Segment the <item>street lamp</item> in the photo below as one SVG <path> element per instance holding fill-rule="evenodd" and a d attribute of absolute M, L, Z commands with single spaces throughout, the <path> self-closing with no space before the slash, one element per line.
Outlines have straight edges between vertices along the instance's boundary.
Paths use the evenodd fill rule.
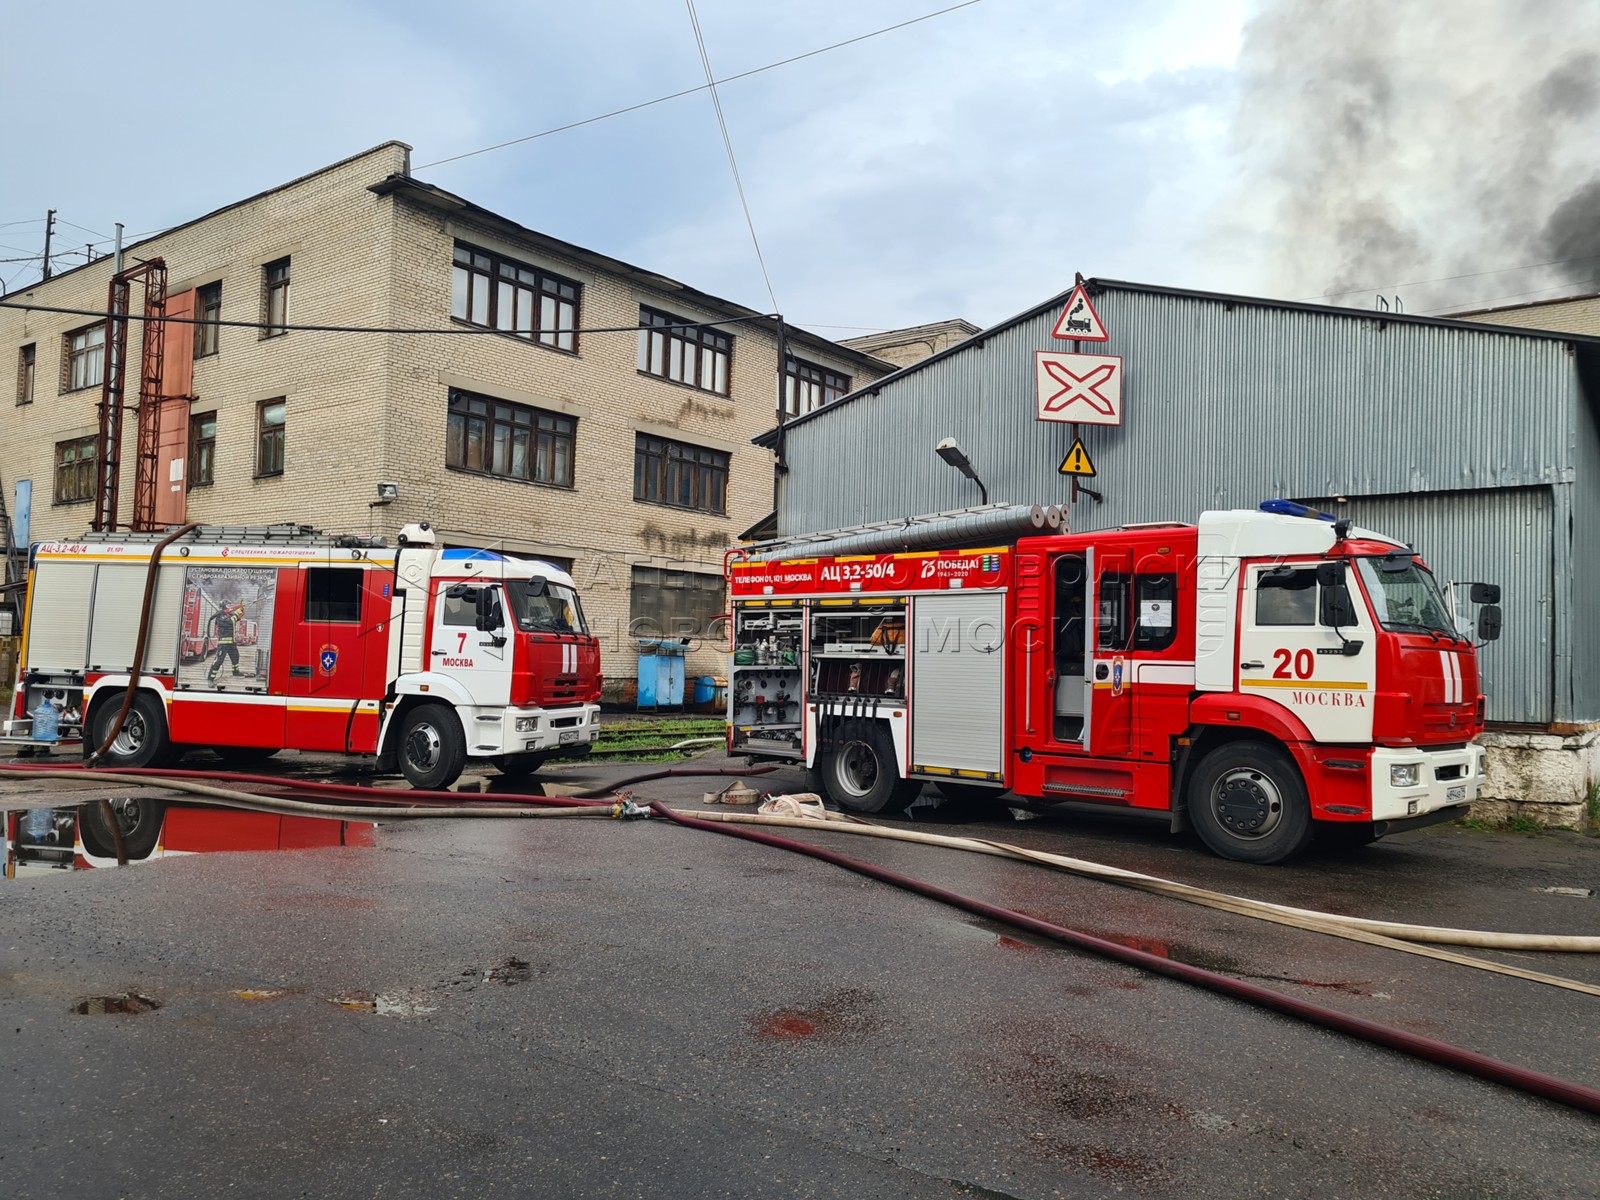
<path fill-rule="evenodd" d="M 986 506 L 988 502 L 987 489 L 976 473 L 970 461 L 954 438 L 946 437 L 936 446 L 936 452 L 940 458 L 960 471 L 963 475 L 977 483 L 980 490 L 981 502 Z"/>

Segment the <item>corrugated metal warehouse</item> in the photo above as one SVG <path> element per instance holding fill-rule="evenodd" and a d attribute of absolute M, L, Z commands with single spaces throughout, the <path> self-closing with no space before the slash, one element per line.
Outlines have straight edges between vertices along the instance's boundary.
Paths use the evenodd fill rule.
<path fill-rule="evenodd" d="M 1600 714 L 1600 397 L 1600 338 L 1090 279 L 1084 283 L 1110 339 L 1080 349 L 1123 357 L 1122 424 L 1078 427 L 1098 474 L 1091 484 L 1104 501 L 1081 494 L 1069 504 L 1070 481 L 1057 471 L 1073 440 L 1072 426 L 1036 419 L 1036 352 L 1072 349 L 1052 334 L 1070 291 L 757 439 L 781 453 L 776 525 L 781 536 L 977 504 L 977 486 L 934 454 L 941 438 L 955 437 L 995 502 L 1062 504 L 1078 531 L 1152 520 L 1194 520 L 1204 509 L 1254 507 L 1267 497 L 1303 500 L 1413 544 L 1440 577 L 1502 584 L 1505 633 L 1481 653 L 1490 722 L 1540 729 L 1537 747 L 1572 750 L 1579 773 L 1592 772 Z"/>

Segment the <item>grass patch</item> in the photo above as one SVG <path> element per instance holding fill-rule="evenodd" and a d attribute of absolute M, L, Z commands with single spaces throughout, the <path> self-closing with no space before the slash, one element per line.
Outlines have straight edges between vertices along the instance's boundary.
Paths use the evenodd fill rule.
<path fill-rule="evenodd" d="M 1600 836 L 1600 778 L 1589 782 L 1586 797 L 1586 818 L 1585 833 L 1590 836 Z"/>
<path fill-rule="evenodd" d="M 1507 826 L 1510 832 L 1530 834 L 1542 832 L 1543 826 L 1534 819 L 1522 816 L 1515 816 L 1510 819 Z"/>
<path fill-rule="evenodd" d="M 601 734 L 591 754 L 610 760 L 647 762 L 678 761 L 691 755 L 717 748 L 713 744 L 704 744 L 673 751 L 673 744 L 684 740 L 709 737 L 720 738 L 724 734 L 725 724 L 721 719 L 713 717 L 685 717 L 672 719 L 602 724 Z"/>

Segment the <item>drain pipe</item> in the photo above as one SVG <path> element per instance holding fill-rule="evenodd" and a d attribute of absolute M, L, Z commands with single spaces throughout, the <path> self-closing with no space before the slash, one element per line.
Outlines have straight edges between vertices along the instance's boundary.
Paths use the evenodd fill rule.
<path fill-rule="evenodd" d="M 650 809 L 657 815 L 685 827 L 720 833 L 811 857 L 1025 931 L 1190 984 L 1474 1076 L 1585 1111 L 1600 1115 L 1600 1090 L 1485 1056 L 1441 1041 L 1358 1018 L 1256 985 L 1059 926 L 799 841 L 753 830 L 684 816 L 657 802 Z"/>
<path fill-rule="evenodd" d="M 121 732 L 134 701 L 143 660 L 161 553 L 171 543 L 198 527 L 198 523 L 188 523 L 169 534 L 153 547 L 146 579 L 129 681 L 121 708 L 104 743 L 87 758 L 88 765 L 92 767 L 105 755 Z M 118 821 L 108 799 L 102 798 L 99 802 L 103 819 L 111 830 L 118 866 L 126 866 L 128 862 Z M 86 727 L 88 713 L 84 713 Z"/>

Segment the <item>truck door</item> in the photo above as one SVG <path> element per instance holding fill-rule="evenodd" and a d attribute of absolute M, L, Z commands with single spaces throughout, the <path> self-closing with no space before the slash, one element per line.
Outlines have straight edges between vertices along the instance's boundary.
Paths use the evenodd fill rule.
<path fill-rule="evenodd" d="M 1134 696 L 1132 669 L 1129 662 L 1133 630 L 1133 578 L 1123 556 L 1107 556 L 1099 562 L 1091 562 L 1095 595 L 1093 643 L 1090 653 L 1091 695 L 1087 746 L 1092 756 L 1125 757 L 1131 755 Z"/>
<path fill-rule="evenodd" d="M 1092 622 L 1087 620 L 1090 598 L 1090 584 L 1093 549 L 1083 554 L 1064 554 L 1055 560 L 1052 579 L 1053 599 L 1051 630 L 1051 670 L 1053 674 L 1053 720 L 1051 741 L 1083 748 L 1087 746 L 1087 732 L 1092 686 L 1088 665 L 1092 638 Z"/>
<path fill-rule="evenodd" d="M 1318 742 L 1363 743 L 1372 739 L 1376 652 L 1372 626 L 1362 604 L 1354 605 L 1354 622 L 1336 630 L 1328 619 L 1329 608 L 1317 579 L 1316 562 L 1281 563 L 1247 563 L 1239 623 L 1238 684 L 1241 692 L 1277 703 L 1295 714 Z M 1349 595 L 1348 577 L 1336 585 Z M 1358 652 L 1345 654 L 1347 643 L 1352 649 L 1359 643 Z"/>
<path fill-rule="evenodd" d="M 514 639 L 502 590 L 496 583 L 441 583 L 435 603 L 428 669 L 454 677 L 463 685 L 475 705 L 504 706 L 510 703 Z M 479 611 L 485 612 L 488 629 L 479 629 Z"/>
<path fill-rule="evenodd" d="M 359 566 L 316 566 L 303 567 L 299 573 L 298 619 L 292 637 L 286 721 L 286 745 L 298 749 L 346 751 L 359 702 L 365 694 L 366 607 L 363 594 L 366 572 Z"/>

